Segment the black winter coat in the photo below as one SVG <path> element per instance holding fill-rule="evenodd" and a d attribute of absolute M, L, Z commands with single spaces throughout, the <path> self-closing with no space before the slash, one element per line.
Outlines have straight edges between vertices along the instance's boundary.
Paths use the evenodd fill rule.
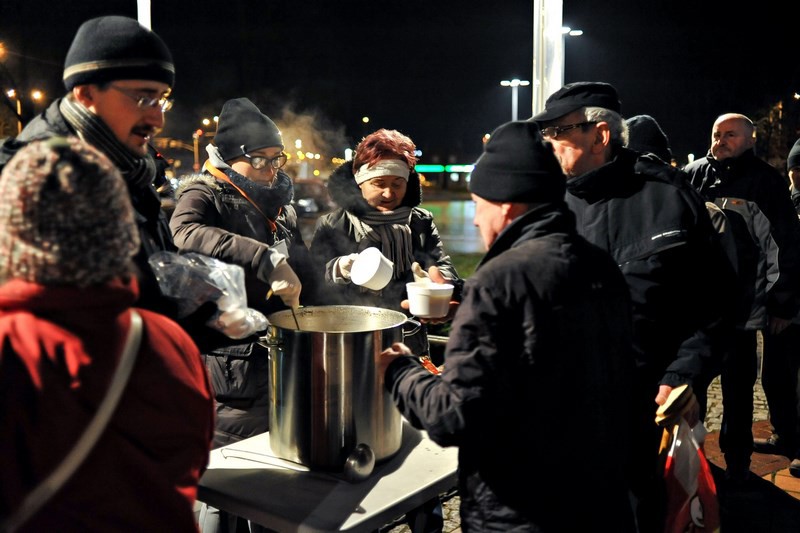
<path fill-rule="evenodd" d="M 628 455 L 633 364 L 629 292 L 624 278 L 609 255 L 576 234 L 573 215 L 563 204 L 542 206 L 522 215 L 501 233 L 471 277 L 465 282 L 462 302 L 454 318 L 441 376 L 429 373 L 412 358 L 398 358 L 388 366 L 384 380 L 401 412 L 415 427 L 424 428 L 438 445 L 459 447 L 459 488 L 462 524 L 471 531 L 595 531 L 599 519 L 615 532 L 634 530 L 624 478 Z M 576 478 L 591 492 L 591 498 L 581 498 L 578 507 L 572 495 Z"/>
<path fill-rule="evenodd" d="M 267 299 L 269 285 L 265 279 L 272 270 L 270 249 L 280 240 L 286 244 L 289 254 L 288 261 L 303 285 L 300 302 L 306 305 L 305 294 L 315 292 L 315 273 L 298 226 L 296 212 L 291 205 L 280 206 L 280 214 L 275 218 L 275 232 L 259 211 L 230 184 L 205 173 L 184 177 L 176 191 L 176 206 L 170 221 L 176 244 L 182 252 L 196 252 L 244 268 L 248 307 L 256 309 L 267 315 L 287 308 L 277 296 Z M 217 447 L 265 432 L 269 429 L 270 387 L 267 350 L 253 337 L 237 341 L 230 340 L 211 351 L 203 352 L 215 394 L 217 413 L 214 446 Z"/>
<path fill-rule="evenodd" d="M 766 306 L 768 315 L 788 319 L 794 317 L 798 311 L 800 291 L 800 223 L 792 200 L 787 181 L 775 168 L 758 158 L 750 149 L 738 157 L 718 161 L 710 154 L 687 165 L 684 170 L 690 177 L 692 185 L 707 199 L 711 201 L 723 197 L 739 198 L 754 202 L 770 222 L 773 237 L 778 248 L 777 265 L 779 274 L 767 295 Z"/>
<path fill-rule="evenodd" d="M 324 272 L 326 282 L 316 301 L 330 305 L 339 304 L 377 306 L 405 312 L 400 306 L 400 302 L 407 297 L 405 288 L 406 282 L 415 281 L 410 269 L 403 278 L 391 280 L 382 291 L 374 291 L 352 284 L 333 284 L 332 279 L 333 260 L 341 256 L 359 252 L 367 246 L 367 242 L 357 243 L 354 228 L 346 216 L 345 210 L 358 215 L 372 209 L 364 199 L 355 181 L 352 170 L 352 161 L 348 161 L 336 169 L 329 178 L 328 188 L 331 197 L 339 208 L 319 218 L 309 249 L 320 272 Z M 454 298 L 458 299 L 463 282 L 459 277 L 450 257 L 445 251 L 431 213 L 419 207 L 421 196 L 418 173 L 412 171 L 402 205 L 412 207 L 411 226 L 413 254 L 416 261 L 427 271 L 430 266 L 437 266 L 444 277 L 450 279 L 455 286 Z"/>
<path fill-rule="evenodd" d="M 566 201 L 572 211 L 576 213 L 578 232 L 591 242 L 608 251 L 620 267 L 628 283 L 633 303 L 634 341 L 640 380 L 647 398 L 656 398 L 659 382 L 672 386 L 692 381 L 706 372 L 712 364 L 709 350 L 681 347 L 702 330 L 721 320 L 730 302 L 727 289 L 735 284 L 735 275 L 710 220 L 704 200 L 690 186 L 685 175 L 678 170 L 656 159 L 620 148 L 617 156 L 604 166 L 568 181 Z"/>

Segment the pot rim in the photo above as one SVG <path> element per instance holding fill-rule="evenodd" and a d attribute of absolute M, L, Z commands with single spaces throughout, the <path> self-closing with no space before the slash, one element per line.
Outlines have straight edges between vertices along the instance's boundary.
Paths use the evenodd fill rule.
<path fill-rule="evenodd" d="M 342 305 L 321 305 L 300 307 L 294 311 L 301 327 L 300 331 L 295 327 L 291 309 L 282 310 L 271 314 L 267 316 L 270 327 L 299 333 L 363 333 L 394 328 L 404 325 L 408 321 L 408 317 L 404 313 L 392 309 L 370 306 Z M 361 313 L 365 318 L 383 315 L 389 323 L 377 328 L 368 326 L 366 320 L 363 327 L 343 329 L 307 329 L 303 327 L 303 319 L 320 312 L 324 314 Z"/>

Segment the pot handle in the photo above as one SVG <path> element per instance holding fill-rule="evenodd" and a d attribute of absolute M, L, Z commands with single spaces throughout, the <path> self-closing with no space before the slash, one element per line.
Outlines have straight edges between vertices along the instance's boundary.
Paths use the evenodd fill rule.
<path fill-rule="evenodd" d="M 411 336 L 419 332 L 422 326 L 421 322 L 417 320 L 411 318 L 407 318 L 405 324 L 411 324 L 415 327 L 407 332 L 404 328 L 403 331 L 403 338 Z"/>
<path fill-rule="evenodd" d="M 257 342 L 263 346 L 267 348 L 272 347 L 279 347 L 283 345 L 283 342 L 280 335 L 276 334 L 274 329 L 272 329 L 277 327 L 269 324 L 267 328 L 267 333 L 259 337 Z"/>

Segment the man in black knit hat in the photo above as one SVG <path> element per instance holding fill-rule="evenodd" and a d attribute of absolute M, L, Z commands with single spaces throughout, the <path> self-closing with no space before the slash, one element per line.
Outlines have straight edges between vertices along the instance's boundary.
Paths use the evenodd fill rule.
<path fill-rule="evenodd" d="M 178 307 L 176 302 L 163 296 L 147 258 L 158 251 L 176 251 L 166 217 L 154 184 L 163 168 L 148 141 L 164 127 L 166 113 L 173 104 L 169 97 L 175 82 L 175 68 L 170 50 L 158 35 L 131 18 L 120 16 L 103 16 L 85 21 L 79 28 L 66 55 L 63 76 L 67 94 L 54 102 L 41 114 L 33 119 L 16 138 L 7 140 L 0 149 L 0 169 L 23 146 L 34 140 L 58 136 L 76 135 L 104 153 L 122 173 L 135 211 L 141 245 L 134 259 L 139 271 L 140 298 L 138 305 L 178 319 Z M 206 304 L 196 313 L 180 320 L 184 327 L 193 331 L 193 339 L 204 348 L 228 341 L 226 337 L 205 326 L 206 320 L 217 310 L 215 304 Z"/>
<path fill-rule="evenodd" d="M 420 365 L 405 344 L 398 343 L 383 353 L 384 381 L 405 418 L 442 446 L 459 446 L 458 482 L 461 520 L 466 531 L 635 531 L 626 482 L 633 364 L 629 291 L 624 279 L 610 255 L 576 234 L 575 217 L 564 203 L 565 179 L 549 143 L 543 143 L 538 127 L 530 122 L 509 122 L 493 132 L 471 175 L 470 188 L 475 205 L 475 221 L 488 252 L 464 285 L 462 301 L 454 317 L 442 374 L 436 376 Z M 597 490 L 579 502 L 580 513 L 570 497 L 576 479 Z"/>
<path fill-rule="evenodd" d="M 140 280 L 141 295 L 139 305 L 162 312 L 172 308 L 172 304 L 163 299 L 152 271 L 147 263 L 147 257 L 158 250 L 174 250 L 166 218 L 161 209 L 160 200 L 153 186 L 158 168 L 149 140 L 164 126 L 164 114 L 171 106 L 170 93 L 175 81 L 175 69 L 170 51 L 160 37 L 131 18 L 119 16 L 105 16 L 86 21 L 80 26 L 66 55 L 63 78 L 67 94 L 54 102 L 41 114 L 28 123 L 19 136 L 4 143 L 0 152 L 0 168 L 23 146 L 33 140 L 59 136 L 77 135 L 107 155 L 123 175 L 135 210 L 142 244 L 134 260 L 142 273 Z"/>

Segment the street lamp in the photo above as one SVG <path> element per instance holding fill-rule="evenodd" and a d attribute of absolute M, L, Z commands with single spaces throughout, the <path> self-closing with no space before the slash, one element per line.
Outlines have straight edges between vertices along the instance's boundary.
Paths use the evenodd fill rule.
<path fill-rule="evenodd" d="M 511 80 L 503 80 L 500 82 L 500 86 L 511 87 L 512 91 L 512 121 L 518 121 L 518 90 L 519 86 L 527 86 L 531 83 L 527 80 L 522 80 L 515 78 Z"/>
<path fill-rule="evenodd" d="M 561 54 L 561 84 L 563 87 L 564 81 L 565 71 L 566 41 L 566 37 L 570 36 L 572 37 L 579 36 L 583 35 L 583 30 L 577 30 L 567 26 L 562 26 L 561 31 L 562 38 L 561 49 L 560 56 Z"/>
<path fill-rule="evenodd" d="M 21 94 L 15 89 L 13 88 L 6 91 L 6 95 L 11 101 L 13 98 L 15 105 L 15 109 L 18 125 L 18 133 L 21 133 L 23 127 L 22 104 Z M 35 103 L 43 100 L 45 96 L 43 92 L 37 89 L 31 90 L 30 97 Z"/>
<path fill-rule="evenodd" d="M 16 111 L 18 126 L 18 134 L 21 133 L 23 125 L 22 122 L 22 114 L 21 101 L 15 89 L 9 89 L 6 93 L 9 98 L 14 98 L 16 105 Z"/>
<path fill-rule="evenodd" d="M 200 128 L 193 133 L 193 144 L 192 149 L 194 157 L 193 168 L 194 172 L 199 172 L 201 167 L 200 168 L 199 145 L 199 140 L 203 133 L 203 132 Z"/>

